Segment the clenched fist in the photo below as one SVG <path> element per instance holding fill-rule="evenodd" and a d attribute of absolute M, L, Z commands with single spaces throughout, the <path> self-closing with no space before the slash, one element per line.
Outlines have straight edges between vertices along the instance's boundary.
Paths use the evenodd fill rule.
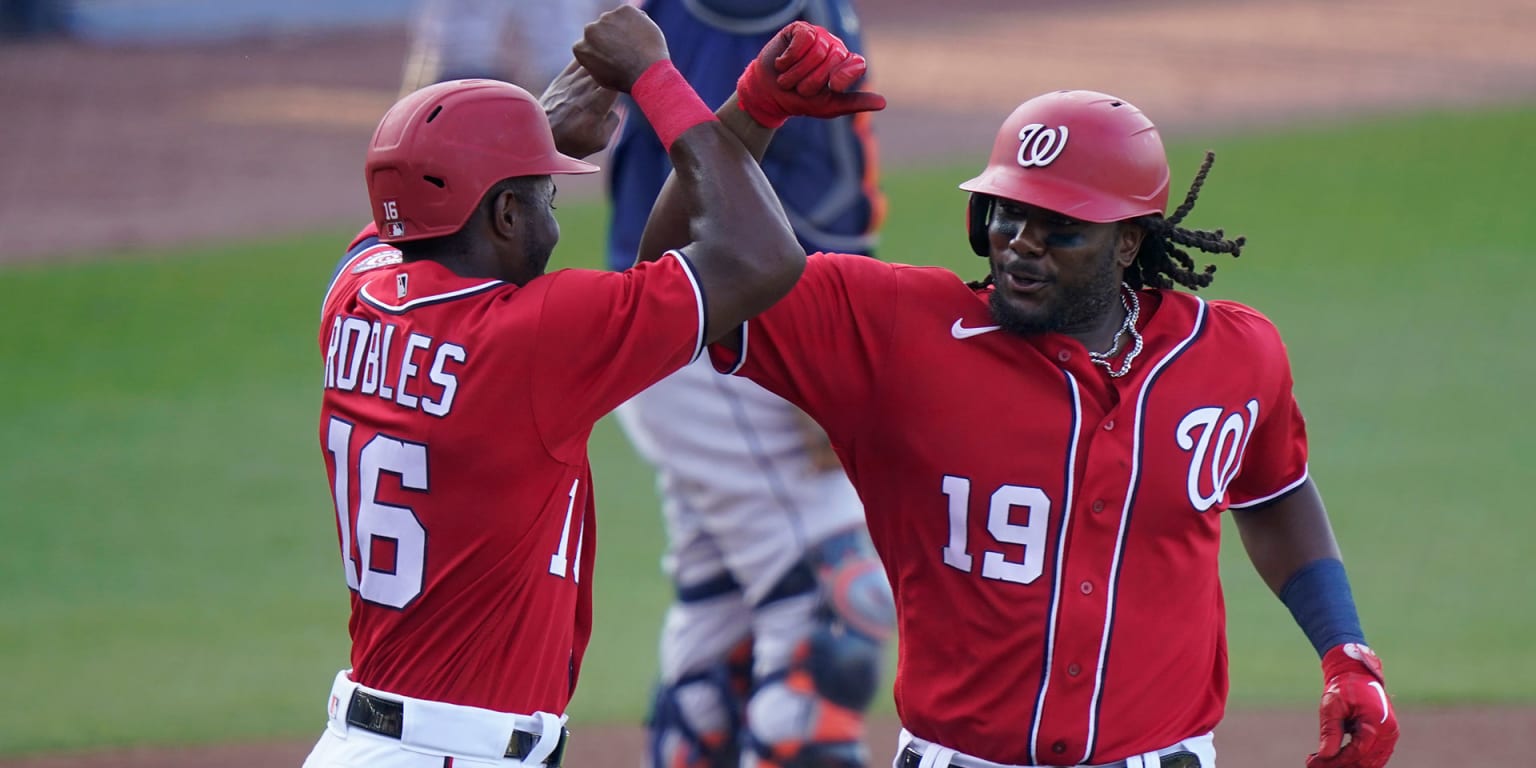
<path fill-rule="evenodd" d="M 780 30 L 749 65 L 738 80 L 737 96 L 740 107 L 762 126 L 777 128 L 791 116 L 833 117 L 883 109 L 886 104 L 884 97 L 874 92 L 852 90 L 864 76 L 868 66 L 863 56 L 849 51 L 843 41 L 826 29 L 803 21 L 796 21 Z"/>
<path fill-rule="evenodd" d="M 583 38 L 572 47 L 575 57 L 599 85 L 627 93 L 649 66 L 657 61 L 670 58 L 663 33 L 647 15 L 633 6 L 623 5 L 605 13 L 595 21 L 586 25 Z"/>
<path fill-rule="evenodd" d="M 1373 651 L 1362 644 L 1346 643 L 1330 649 L 1321 660 L 1326 685 L 1320 704 L 1320 747 L 1306 761 L 1307 768 L 1383 768 L 1393 752 L 1399 735 L 1398 723 L 1385 690 L 1381 663 Z"/>

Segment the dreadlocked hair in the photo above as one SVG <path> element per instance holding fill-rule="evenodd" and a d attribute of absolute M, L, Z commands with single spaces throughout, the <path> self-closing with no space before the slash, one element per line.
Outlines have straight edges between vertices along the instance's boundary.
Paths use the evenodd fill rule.
<path fill-rule="evenodd" d="M 1136 256 L 1125 272 L 1125 282 L 1134 289 L 1149 287 L 1169 289 L 1179 285 L 1194 291 L 1211 284 L 1217 265 L 1208 263 L 1198 273 L 1193 258 L 1176 246 L 1191 247 L 1210 254 L 1228 254 L 1238 258 L 1246 241 L 1245 236 L 1227 240 L 1222 229 L 1210 230 L 1189 229 L 1178 226 L 1192 210 L 1215 158 L 1214 152 L 1207 151 L 1199 170 L 1181 205 L 1167 218 L 1153 214 L 1132 220 L 1148 231 Z"/>
<path fill-rule="evenodd" d="M 1223 230 L 1197 230 L 1178 226 L 1192 210 L 1215 158 L 1214 152 L 1207 151 L 1199 170 L 1181 205 L 1167 218 L 1154 213 L 1130 220 L 1146 229 L 1147 233 L 1135 257 L 1124 273 L 1124 280 L 1133 289 L 1148 287 L 1171 289 L 1177 284 L 1195 292 L 1212 283 L 1216 265 L 1208 264 L 1198 271 L 1193 258 L 1176 246 L 1186 246 L 1211 254 L 1228 254 L 1238 258 L 1247 239 L 1242 236 L 1227 240 Z M 979 290 L 991 284 L 993 279 L 990 273 L 983 279 L 966 283 L 972 290 Z"/>

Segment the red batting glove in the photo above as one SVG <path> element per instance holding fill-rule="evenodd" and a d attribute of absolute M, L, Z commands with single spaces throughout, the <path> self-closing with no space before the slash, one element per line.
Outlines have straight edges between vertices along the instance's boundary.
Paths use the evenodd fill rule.
<path fill-rule="evenodd" d="M 796 21 L 783 28 L 764 47 L 757 58 L 747 66 L 737 83 L 738 103 L 754 120 L 765 127 L 778 128 L 791 116 L 799 115 L 826 118 L 882 109 L 887 105 L 884 97 L 870 91 L 850 91 L 863 77 L 868 67 L 863 56 L 849 51 L 843 41 L 827 30 L 803 21 Z"/>
<path fill-rule="evenodd" d="M 1346 643 L 1330 649 L 1322 659 L 1325 687 L 1320 704 L 1320 747 L 1306 761 L 1307 768 L 1383 768 L 1391 757 L 1399 735 L 1399 727 L 1384 688 L 1381 662 L 1372 650 L 1363 644 Z"/>

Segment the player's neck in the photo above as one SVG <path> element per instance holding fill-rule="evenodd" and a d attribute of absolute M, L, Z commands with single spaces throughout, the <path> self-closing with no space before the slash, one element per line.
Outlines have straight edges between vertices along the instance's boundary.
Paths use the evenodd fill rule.
<path fill-rule="evenodd" d="M 461 278 L 470 279 L 493 279 L 523 285 L 529 278 L 520 267 L 526 266 L 521 260 L 510 265 L 498 259 L 494 252 L 469 250 L 440 253 L 431 259 Z"/>
<path fill-rule="evenodd" d="M 471 279 L 483 278 L 502 279 L 501 271 L 495 262 L 483 259 L 476 259 L 467 254 L 457 253 L 455 254 L 446 254 L 434 259 L 437 263 L 460 277 Z"/>
<path fill-rule="evenodd" d="M 1104 314 L 1080 328 L 1064 328 L 1059 332 L 1080 342 L 1089 351 L 1095 353 L 1113 353 L 1112 349 L 1127 317 L 1127 310 L 1117 300 Z"/>

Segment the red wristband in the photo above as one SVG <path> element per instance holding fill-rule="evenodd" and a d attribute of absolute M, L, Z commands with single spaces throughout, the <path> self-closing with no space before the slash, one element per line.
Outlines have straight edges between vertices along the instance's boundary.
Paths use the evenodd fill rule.
<path fill-rule="evenodd" d="M 631 95 L 654 129 L 664 148 L 669 152 L 672 145 L 682 133 L 698 124 L 718 120 L 669 59 L 661 59 L 650 65 L 631 87 Z"/>

